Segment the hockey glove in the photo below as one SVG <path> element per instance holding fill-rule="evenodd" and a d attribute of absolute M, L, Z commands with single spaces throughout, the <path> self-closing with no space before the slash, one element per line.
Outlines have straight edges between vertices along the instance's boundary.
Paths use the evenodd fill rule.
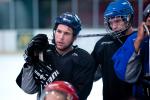
<path fill-rule="evenodd" d="M 49 45 L 48 38 L 45 34 L 39 34 L 34 37 L 32 39 L 29 43 L 28 46 L 25 51 L 24 58 L 27 63 L 32 63 L 37 61 L 38 60 L 38 56 L 39 52 L 41 52 L 45 50 Z"/>

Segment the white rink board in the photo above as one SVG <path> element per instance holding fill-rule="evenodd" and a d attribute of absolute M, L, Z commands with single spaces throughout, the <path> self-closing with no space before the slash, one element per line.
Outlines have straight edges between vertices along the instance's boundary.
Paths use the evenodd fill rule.
<path fill-rule="evenodd" d="M 19 73 L 24 62 L 22 55 L 23 54 L 19 54 L 17 55 L 0 55 L 0 81 L 1 79 L 0 85 L 0 89 L 1 89 L 0 93 L 1 97 L 0 95 L 0 100 L 36 100 L 36 94 L 32 95 L 27 94 L 22 91 L 17 85 L 15 81 L 17 76 Z M 88 98 L 87 100 L 102 100 L 102 84 L 100 79 L 99 81 L 95 82 L 92 89 L 91 93 Z"/>

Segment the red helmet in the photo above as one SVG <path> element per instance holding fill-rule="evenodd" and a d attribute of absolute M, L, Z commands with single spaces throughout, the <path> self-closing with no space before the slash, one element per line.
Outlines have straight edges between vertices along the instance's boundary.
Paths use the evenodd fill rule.
<path fill-rule="evenodd" d="M 55 81 L 45 86 L 44 92 L 48 92 L 54 90 L 60 91 L 66 93 L 68 95 L 70 95 L 73 98 L 71 100 L 78 100 L 78 96 L 77 96 L 76 90 L 74 88 L 70 83 L 64 81 Z M 45 93 L 44 94 L 45 94 Z M 46 96 L 46 95 L 45 95 Z"/>

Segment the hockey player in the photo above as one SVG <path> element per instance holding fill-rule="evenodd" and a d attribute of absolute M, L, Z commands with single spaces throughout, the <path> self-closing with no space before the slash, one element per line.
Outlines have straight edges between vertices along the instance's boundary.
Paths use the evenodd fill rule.
<path fill-rule="evenodd" d="M 115 68 L 116 75 L 122 80 L 126 82 L 134 84 L 136 88 L 134 90 L 135 97 L 139 99 L 137 100 L 149 100 L 150 98 L 150 73 L 149 56 L 149 43 L 150 19 L 150 4 L 149 4 L 144 11 L 144 22 L 141 23 L 138 28 L 138 34 L 134 34 L 129 37 L 124 44 L 116 53 L 113 58 L 115 65 L 114 70 Z"/>
<path fill-rule="evenodd" d="M 132 34 L 134 34 L 134 32 L 132 26 L 134 12 L 132 7 L 130 3 L 128 1 L 124 0 L 117 0 L 119 1 L 112 2 L 109 4 L 104 13 L 104 23 L 109 33 L 109 34 L 101 38 L 96 44 L 92 53 L 93 56 L 95 60 L 97 66 L 100 66 L 100 72 L 102 77 L 103 85 L 103 100 L 128 100 L 132 95 L 132 85 L 128 83 L 121 81 L 116 75 L 114 69 L 114 64 L 112 58 L 115 53 L 124 43 L 127 38 Z"/>
<path fill-rule="evenodd" d="M 47 85 L 43 91 L 41 96 L 40 99 L 41 100 L 79 100 L 77 94 L 76 95 L 76 90 L 74 88 L 70 83 L 63 81 L 55 81 Z"/>
<path fill-rule="evenodd" d="M 93 78 L 95 70 L 95 66 L 94 61 L 92 57 L 89 53 L 82 49 L 77 47 L 78 46 L 73 46 L 73 43 L 77 37 L 81 29 L 81 24 L 80 20 L 76 14 L 70 13 L 67 12 L 57 17 L 55 23 L 53 37 L 53 41 L 52 39 L 53 44 L 49 44 L 47 36 L 44 34 L 39 34 L 34 37 L 28 45 L 27 49 L 25 51 L 25 63 L 20 74 L 19 75 L 16 80 L 19 87 L 23 89 L 26 93 L 32 94 L 38 92 L 39 96 L 42 89 L 48 84 L 52 82 L 57 80 L 61 80 L 66 81 L 70 83 L 74 86 L 76 90 L 80 100 L 85 100 L 88 96 L 90 93 L 93 83 Z"/>

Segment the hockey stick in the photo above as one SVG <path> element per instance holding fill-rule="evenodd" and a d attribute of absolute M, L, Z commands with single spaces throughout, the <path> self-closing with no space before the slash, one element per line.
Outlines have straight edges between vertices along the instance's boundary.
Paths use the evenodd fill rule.
<path fill-rule="evenodd" d="M 103 33 L 105 34 L 91 34 L 81 35 L 77 36 L 81 38 L 82 37 L 96 37 L 100 36 L 104 36 L 108 33 Z"/>
<path fill-rule="evenodd" d="M 143 25 L 146 32 L 147 32 L 148 36 L 150 36 L 150 33 L 148 28 L 145 24 Z"/>

